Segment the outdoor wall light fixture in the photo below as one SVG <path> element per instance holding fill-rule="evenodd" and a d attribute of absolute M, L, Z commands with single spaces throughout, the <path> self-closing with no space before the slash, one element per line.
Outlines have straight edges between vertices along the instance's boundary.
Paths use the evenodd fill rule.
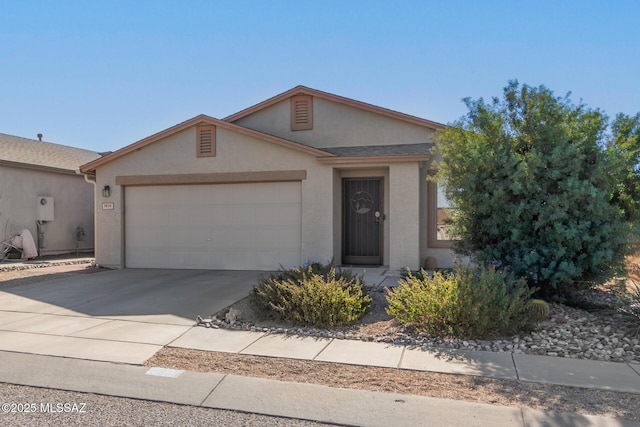
<path fill-rule="evenodd" d="M 110 197 L 110 187 L 109 185 L 105 185 L 102 190 L 102 196 L 106 198 L 109 197 Z"/>

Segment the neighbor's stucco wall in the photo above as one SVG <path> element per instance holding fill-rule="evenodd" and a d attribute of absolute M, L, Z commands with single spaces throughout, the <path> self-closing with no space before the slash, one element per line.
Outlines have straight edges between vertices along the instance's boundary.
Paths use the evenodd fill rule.
<path fill-rule="evenodd" d="M 123 188 L 114 184 L 117 175 L 150 175 L 297 170 L 303 169 L 307 171 L 307 179 L 302 181 L 302 248 L 301 261 L 328 261 L 333 255 L 332 174 L 332 168 L 317 162 L 314 157 L 274 144 L 217 127 L 216 138 L 216 157 L 196 157 L 196 137 L 195 126 L 172 135 L 102 166 L 97 169 L 96 202 L 97 239 L 96 262 L 102 265 L 117 267 L 123 267 Z M 103 198 L 100 192 L 104 185 L 111 185 L 111 197 Z M 114 210 L 102 210 L 102 202 L 115 202 Z"/>
<path fill-rule="evenodd" d="M 405 144 L 428 142 L 433 142 L 434 131 L 425 127 L 320 98 L 313 97 L 313 130 L 291 131 L 290 126 L 290 103 L 288 99 L 256 112 L 235 122 L 239 125 L 319 148 L 330 147 Z"/>
<path fill-rule="evenodd" d="M 44 246 L 41 255 L 71 252 L 76 250 L 76 242 L 74 235 L 77 227 L 84 227 L 86 240 L 79 242 L 79 250 L 91 250 L 94 246 L 94 203 L 93 186 L 85 181 L 82 175 L 71 175 L 38 170 L 0 165 L 0 239 L 4 240 L 24 229 L 29 229 L 37 246 L 37 196 L 45 196 L 54 197 L 54 220 L 44 225 Z"/>

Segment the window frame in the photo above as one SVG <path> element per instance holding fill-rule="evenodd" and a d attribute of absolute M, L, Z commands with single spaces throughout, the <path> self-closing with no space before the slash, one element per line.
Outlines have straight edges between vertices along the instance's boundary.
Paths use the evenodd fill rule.
<path fill-rule="evenodd" d="M 437 182 L 429 180 L 427 184 L 427 216 L 428 214 L 427 223 L 427 241 L 428 247 L 433 248 L 451 249 L 456 241 L 452 239 L 446 240 L 438 239 L 437 234 L 437 214 L 438 184 Z M 436 172 L 435 170 L 429 170 L 429 176 L 435 176 Z"/>

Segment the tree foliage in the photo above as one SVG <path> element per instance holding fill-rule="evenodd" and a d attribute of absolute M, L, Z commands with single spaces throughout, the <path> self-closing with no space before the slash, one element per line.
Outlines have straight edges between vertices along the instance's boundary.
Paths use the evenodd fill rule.
<path fill-rule="evenodd" d="M 630 116 L 623 114 L 618 114 L 612 124 L 612 136 L 607 148 L 607 153 L 613 164 L 610 170 L 615 175 L 616 185 L 612 195 L 612 201 L 622 208 L 628 221 L 635 223 L 640 222 L 640 112 L 634 116 Z"/>
<path fill-rule="evenodd" d="M 537 287 L 542 295 L 560 295 L 578 287 L 586 287 L 615 273 L 623 263 L 628 241 L 628 226 L 619 205 L 610 201 L 615 185 L 615 177 L 607 171 L 609 160 L 605 150 L 607 117 L 599 111 L 572 104 L 569 95 L 560 99 L 544 86 L 532 87 L 512 81 L 505 87 L 502 99 L 494 98 L 489 104 L 482 100 L 464 99 L 469 113 L 439 135 L 439 150 L 442 157 L 438 178 L 447 197 L 457 209 L 452 216 L 453 234 L 460 240 L 455 247 L 456 252 L 474 257 L 481 263 L 490 263 L 507 267 L 518 276 L 525 277 L 530 285 Z"/>

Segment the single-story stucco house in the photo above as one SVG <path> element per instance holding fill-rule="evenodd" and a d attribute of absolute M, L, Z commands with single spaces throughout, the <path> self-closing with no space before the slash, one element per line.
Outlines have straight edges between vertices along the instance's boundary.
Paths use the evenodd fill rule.
<path fill-rule="evenodd" d="M 451 243 L 436 220 L 446 213 L 435 184 L 426 180 L 433 168 L 431 151 L 435 132 L 445 126 L 438 123 L 302 86 L 298 86 L 221 120 L 200 115 L 83 165 L 80 170 L 96 183 L 96 263 L 121 268 L 233 269 L 269 270 L 331 260 L 342 265 L 383 265 L 392 269 L 421 267 L 428 258 L 439 267 L 451 266 L 452 260 Z M 103 197 L 102 189 L 109 187 L 109 197 Z"/>
<path fill-rule="evenodd" d="M 88 162 L 100 158 L 100 154 L 92 151 L 0 133 L 0 241 L 5 241 L 27 228 L 38 246 L 38 255 L 69 253 L 77 250 L 90 251 L 94 249 L 94 192 L 93 185 L 85 180 L 84 175 L 79 173 L 80 166 Z"/>

